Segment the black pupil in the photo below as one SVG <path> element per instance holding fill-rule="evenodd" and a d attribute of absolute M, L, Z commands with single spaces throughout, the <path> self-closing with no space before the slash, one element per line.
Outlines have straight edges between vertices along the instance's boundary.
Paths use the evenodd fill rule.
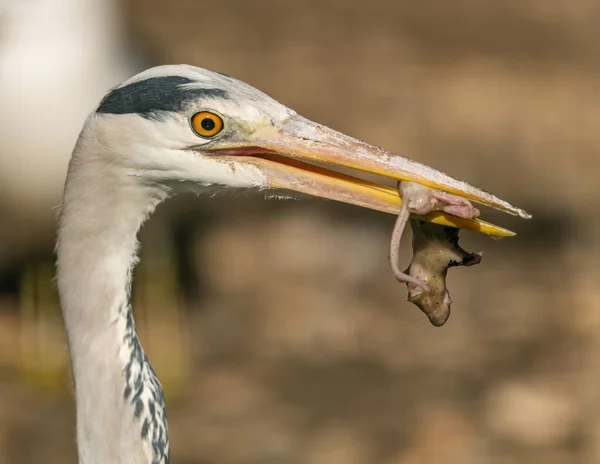
<path fill-rule="evenodd" d="M 208 131 L 212 131 L 215 127 L 216 125 L 213 119 L 207 117 L 201 120 L 201 126 L 204 130 Z"/>

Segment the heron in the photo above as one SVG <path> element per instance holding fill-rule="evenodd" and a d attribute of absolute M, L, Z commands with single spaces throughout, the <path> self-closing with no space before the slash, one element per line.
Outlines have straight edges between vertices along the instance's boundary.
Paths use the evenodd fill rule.
<path fill-rule="evenodd" d="M 400 181 L 410 181 L 528 219 L 528 213 L 495 196 L 433 168 L 353 138 L 304 117 L 248 84 L 227 75 L 188 65 L 164 65 L 148 69 L 110 90 L 87 118 L 71 155 L 59 216 L 57 246 L 57 281 L 67 336 L 75 393 L 78 451 L 80 464 L 131 463 L 167 464 L 170 458 L 167 418 L 161 385 L 137 337 L 130 301 L 130 290 L 138 247 L 137 232 L 160 202 L 179 192 L 212 193 L 220 189 L 261 190 L 267 197 L 305 194 L 398 215 L 402 202 L 398 190 L 357 177 L 366 173 Z M 513 233 L 501 227 L 464 214 L 453 202 L 431 211 L 418 207 L 413 213 L 423 220 L 503 237 Z M 357 173 L 356 177 L 333 169 L 346 168 Z"/>

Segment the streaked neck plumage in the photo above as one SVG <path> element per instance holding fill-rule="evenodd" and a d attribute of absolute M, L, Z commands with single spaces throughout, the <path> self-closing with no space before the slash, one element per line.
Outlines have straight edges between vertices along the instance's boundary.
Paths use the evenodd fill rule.
<path fill-rule="evenodd" d="M 140 345 L 135 329 L 129 301 L 132 269 L 136 262 L 137 232 L 146 218 L 168 194 L 164 188 L 146 185 L 137 177 L 106 161 L 103 146 L 92 137 L 86 137 L 85 130 L 77 144 L 70 164 L 61 211 L 57 247 L 58 285 L 67 332 L 76 392 L 77 418 L 77 433 L 80 464 L 126 463 L 131 464 L 167 464 L 169 460 L 168 432 L 161 386 Z"/>

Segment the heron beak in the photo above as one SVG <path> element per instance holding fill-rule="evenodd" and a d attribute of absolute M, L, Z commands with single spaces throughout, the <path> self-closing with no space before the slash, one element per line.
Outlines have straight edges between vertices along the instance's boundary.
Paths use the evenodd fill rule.
<path fill-rule="evenodd" d="M 527 219 L 531 217 L 528 213 L 489 193 L 428 166 L 355 139 L 294 114 L 279 128 L 269 125 L 265 126 L 254 134 L 252 148 L 247 148 L 246 154 L 239 153 L 245 160 L 258 166 L 267 177 L 268 187 L 289 190 L 398 215 L 402 201 L 396 189 L 317 166 L 311 163 L 317 163 L 352 169 L 364 173 L 373 174 L 398 181 L 411 181 L 463 197 L 478 203 Z M 433 212 L 427 215 L 415 217 L 424 221 L 481 232 L 493 236 L 513 236 L 514 232 L 478 219 L 464 219 L 442 212 Z"/>

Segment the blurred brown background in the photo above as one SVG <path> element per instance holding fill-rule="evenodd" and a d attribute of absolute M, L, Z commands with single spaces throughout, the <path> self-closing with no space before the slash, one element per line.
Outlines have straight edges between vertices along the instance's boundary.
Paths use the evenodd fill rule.
<path fill-rule="evenodd" d="M 437 330 L 406 298 L 405 287 L 395 282 L 387 266 L 387 248 L 394 217 L 322 201 L 267 202 L 258 197 L 176 198 L 161 206 L 142 232 L 142 260 L 136 271 L 134 303 L 139 333 L 166 390 L 173 463 L 432 464 L 600 463 L 600 252 L 595 243 L 599 220 L 600 74 L 600 4 L 593 0 L 503 0 L 408 1 L 146 0 L 6 0 L 0 4 L 0 452 L 1 464 L 76 462 L 74 410 L 60 312 L 52 279 L 54 215 L 69 154 L 84 118 L 108 88 L 146 66 L 184 61 L 244 79 L 307 117 L 431 165 L 488 189 L 535 214 L 529 222 L 485 211 L 485 217 L 519 232 L 517 238 L 498 241 L 463 232 L 464 247 L 486 252 L 479 268 L 450 271 L 453 313 L 447 325 Z"/>

